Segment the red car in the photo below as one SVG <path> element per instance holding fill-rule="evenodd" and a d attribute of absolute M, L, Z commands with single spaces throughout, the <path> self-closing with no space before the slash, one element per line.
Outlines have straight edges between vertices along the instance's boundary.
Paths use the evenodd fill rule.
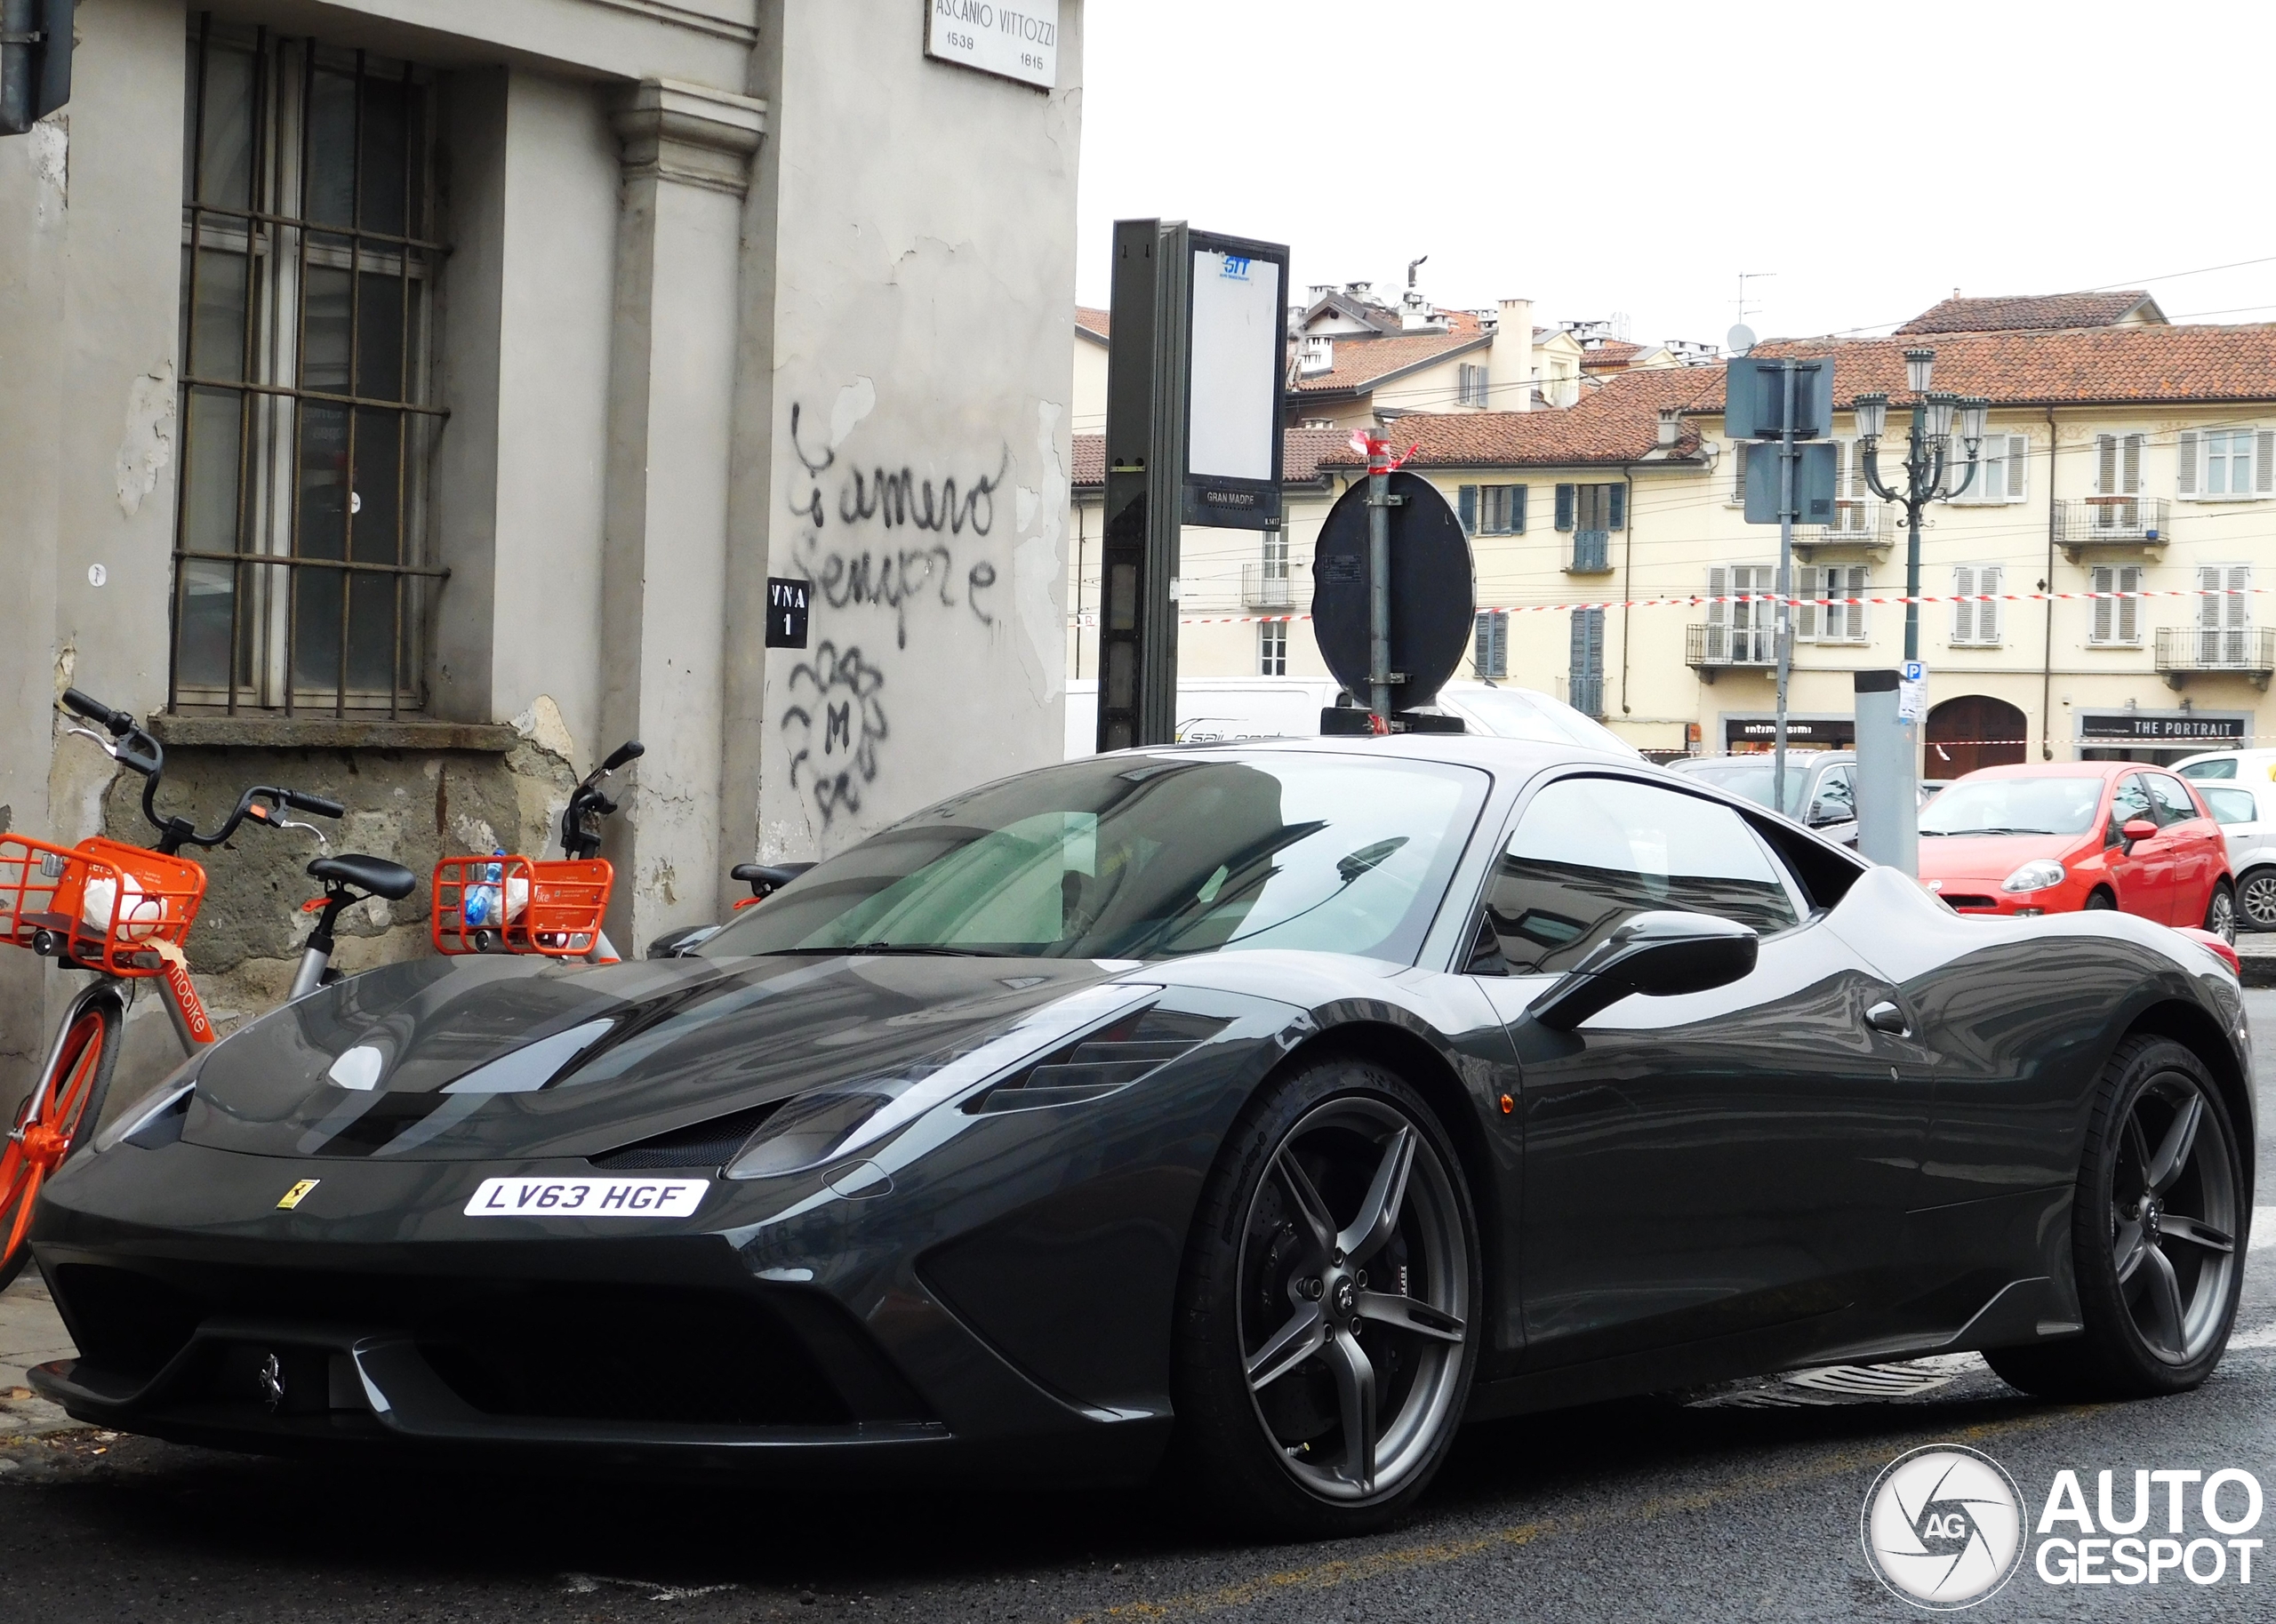
<path fill-rule="evenodd" d="M 1962 914 L 2025 916 L 2097 908 L 2115 908 L 2173 926 L 2197 926 L 2233 942 L 2235 931 L 2234 892 L 2223 833 L 2192 786 L 2171 772 L 2134 762 L 2080 762 L 1991 767 L 1964 775 L 1921 810 L 1919 870 L 1922 883 Z"/>

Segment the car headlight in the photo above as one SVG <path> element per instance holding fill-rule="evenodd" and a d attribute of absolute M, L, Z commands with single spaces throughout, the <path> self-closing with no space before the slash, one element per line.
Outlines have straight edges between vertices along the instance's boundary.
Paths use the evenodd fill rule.
<path fill-rule="evenodd" d="M 133 1141 L 151 1149 L 176 1140 L 199 1074 L 214 1046 L 207 1044 L 188 1058 L 152 1091 L 119 1113 L 97 1134 L 92 1148 L 98 1154 L 108 1152 L 122 1143 Z"/>
<path fill-rule="evenodd" d="M 1144 1007 L 1164 991 L 1159 986 L 1114 982 L 1079 991 L 1029 1012 L 1006 1030 L 934 1054 L 888 1075 L 829 1085 L 790 1100 L 772 1115 L 724 1171 L 727 1178 L 752 1179 L 799 1171 L 853 1154 L 887 1137 L 925 1113 L 1052 1053 L 1079 1036 Z"/>
<path fill-rule="evenodd" d="M 2002 882 L 2001 890 L 2012 893 L 2040 891 L 2061 884 L 2067 873 L 2061 863 L 2052 860 L 2041 859 L 2028 862 L 2020 867 Z"/>

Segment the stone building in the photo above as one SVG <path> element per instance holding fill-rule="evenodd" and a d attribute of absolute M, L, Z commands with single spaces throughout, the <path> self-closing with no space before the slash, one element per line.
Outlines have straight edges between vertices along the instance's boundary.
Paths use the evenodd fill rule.
<path fill-rule="evenodd" d="M 60 734 L 53 698 L 68 682 L 151 718 L 170 755 L 164 804 L 212 822 L 244 783 L 276 781 L 336 796 L 352 809 L 335 841 L 427 868 L 440 852 L 501 847 L 537 854 L 571 783 L 624 737 L 647 744 L 608 841 L 619 875 L 610 927 L 624 948 L 725 909 L 736 860 L 813 857 L 975 780 L 1057 756 L 1061 717 L 1082 4 L 1058 0 L 1054 76 L 1042 87 L 927 55 L 927 7 L 895 0 L 80 0 L 71 102 L 0 155 L 0 827 L 68 841 L 100 829 L 146 838 L 131 792 L 92 744 Z M 301 932 L 306 836 L 252 834 L 210 855 L 211 894 L 190 950 L 220 1012 L 255 1007 L 280 988 Z M 22 952 L 0 956 L 0 1099 L 43 1037 L 43 966 Z M 425 888 L 354 922 L 347 966 L 424 951 Z M 812 583 L 805 645 L 765 647 L 770 577 Z"/>

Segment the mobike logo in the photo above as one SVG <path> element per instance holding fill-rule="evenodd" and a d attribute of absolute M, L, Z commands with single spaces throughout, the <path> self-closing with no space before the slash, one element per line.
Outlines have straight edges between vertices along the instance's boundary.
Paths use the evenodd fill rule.
<path fill-rule="evenodd" d="M 2254 1582 L 2253 1564 L 2264 1541 L 2252 1535 L 2263 1519 L 2264 1498 L 2260 1481 L 2249 1471 L 2232 1467 L 2207 1473 L 2198 1468 L 2135 1469 L 2129 1486 L 2120 1472 L 2099 1471 L 2091 1510 L 2079 1473 L 2067 1469 L 2056 1473 L 2038 1522 L 2034 1564 L 2040 1579 L 2050 1585 L 2152 1585 L 2184 1580 L 2196 1586 Z"/>
<path fill-rule="evenodd" d="M 163 973 L 170 991 L 179 1005 L 192 1040 L 201 1045 L 212 1043 L 215 1036 L 208 1016 L 196 992 L 187 967 L 178 953 L 162 956 Z"/>

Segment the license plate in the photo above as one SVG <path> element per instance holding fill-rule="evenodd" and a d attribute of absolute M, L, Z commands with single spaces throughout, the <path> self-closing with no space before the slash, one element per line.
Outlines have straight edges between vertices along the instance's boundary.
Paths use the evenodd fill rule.
<path fill-rule="evenodd" d="M 485 1180 L 462 1211 L 466 1216 L 573 1217 L 592 1219 L 658 1219 L 692 1216 L 709 1188 L 709 1180 L 505 1177 Z"/>

